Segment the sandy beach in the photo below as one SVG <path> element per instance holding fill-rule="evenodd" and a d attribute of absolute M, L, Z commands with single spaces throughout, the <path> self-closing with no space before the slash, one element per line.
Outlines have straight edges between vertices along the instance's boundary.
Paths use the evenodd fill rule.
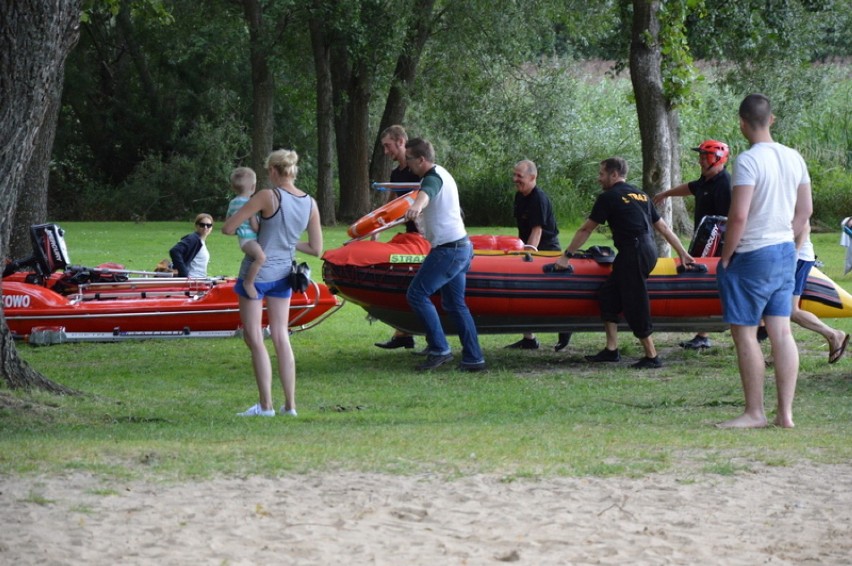
<path fill-rule="evenodd" d="M 509 563 L 536 565 L 555 564 L 848 564 L 852 553 L 852 464 L 756 468 L 733 475 L 653 475 L 641 478 L 560 478 L 507 480 L 493 475 L 450 479 L 429 475 L 407 476 L 355 473 L 327 473 L 307 476 L 228 478 L 189 484 L 103 479 L 92 475 L 0 477 L 0 563 L 21 565 L 86 564 L 294 564 L 465 565 Z"/>

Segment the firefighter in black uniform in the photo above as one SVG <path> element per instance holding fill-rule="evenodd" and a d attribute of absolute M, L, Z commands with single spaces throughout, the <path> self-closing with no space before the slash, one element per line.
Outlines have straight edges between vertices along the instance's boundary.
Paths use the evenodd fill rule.
<path fill-rule="evenodd" d="M 585 357 L 590 362 L 617 362 L 621 360 L 618 349 L 617 324 L 622 313 L 633 334 L 639 339 L 646 355 L 630 367 L 642 369 L 662 367 L 662 363 L 657 354 L 651 335 L 653 331 L 646 281 L 657 262 L 657 250 L 653 235 L 653 229 L 657 230 L 677 252 L 682 263 L 691 265 L 695 261 L 658 213 L 647 194 L 625 181 L 629 167 L 623 158 L 614 157 L 601 161 L 598 180 L 603 190 L 597 198 L 587 219 L 575 234 L 571 242 L 555 265 L 545 266 L 546 270 L 567 270 L 570 257 L 584 244 L 597 226 L 605 223 L 609 225 L 617 252 L 611 274 L 599 290 L 600 309 L 606 332 L 606 347 L 595 355 Z"/>

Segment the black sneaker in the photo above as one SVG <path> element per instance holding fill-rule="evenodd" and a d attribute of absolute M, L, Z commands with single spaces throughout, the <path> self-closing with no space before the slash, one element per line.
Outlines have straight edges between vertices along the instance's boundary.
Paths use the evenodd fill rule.
<path fill-rule="evenodd" d="M 415 347 L 414 337 L 410 336 L 395 336 L 385 342 L 378 342 L 373 344 L 376 346 L 385 349 L 392 349 L 403 348 L 410 349 Z"/>
<path fill-rule="evenodd" d="M 594 355 L 589 355 L 585 356 L 585 359 L 590 362 L 618 362 L 621 360 L 619 350 L 611 350 L 604 348 L 598 354 Z"/>
<path fill-rule="evenodd" d="M 535 350 L 539 348 L 540 346 L 539 340 L 536 338 L 527 339 L 529 338 L 522 338 L 522 339 L 514 343 L 505 346 L 506 349 L 514 349 Z"/>
<path fill-rule="evenodd" d="M 690 340 L 681 342 L 679 344 L 681 348 L 695 350 L 706 349 L 710 348 L 712 344 L 708 337 L 701 336 L 697 335 Z"/>
<path fill-rule="evenodd" d="M 470 372 L 480 372 L 486 370 L 486 365 L 484 361 L 480 362 L 474 363 L 460 362 L 457 368 L 459 371 Z"/>
<path fill-rule="evenodd" d="M 661 368 L 663 364 L 658 355 L 654 358 L 644 357 L 637 362 L 631 365 L 632 368 L 639 369 L 652 369 Z"/>
<path fill-rule="evenodd" d="M 453 355 L 451 353 L 447 354 L 433 354 L 429 353 L 424 362 L 415 367 L 417 371 L 428 371 L 439 367 L 449 361 L 453 359 Z"/>

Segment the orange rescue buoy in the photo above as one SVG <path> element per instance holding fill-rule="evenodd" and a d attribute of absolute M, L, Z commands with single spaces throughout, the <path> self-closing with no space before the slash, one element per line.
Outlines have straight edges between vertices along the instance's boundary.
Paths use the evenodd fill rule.
<path fill-rule="evenodd" d="M 396 198 L 359 219 L 349 227 L 347 233 L 352 238 L 360 238 L 403 217 L 407 211 L 413 204 L 420 190 L 415 190 Z"/>

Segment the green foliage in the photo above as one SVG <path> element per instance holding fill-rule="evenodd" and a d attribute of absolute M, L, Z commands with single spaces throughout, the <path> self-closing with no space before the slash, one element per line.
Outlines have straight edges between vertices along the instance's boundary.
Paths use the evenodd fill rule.
<path fill-rule="evenodd" d="M 841 219 L 852 214 L 852 109 L 852 84 L 845 69 L 820 68 L 820 78 L 814 80 L 822 87 L 806 110 L 795 112 L 802 100 L 790 101 L 784 108 L 785 114 L 776 113 L 775 140 L 798 149 L 808 163 L 814 194 L 814 219 L 832 227 L 836 227 Z"/>
<path fill-rule="evenodd" d="M 702 17 L 706 9 L 704 0 L 666 0 L 661 2 L 659 11 L 660 29 L 659 35 L 661 44 L 663 88 L 669 104 L 674 108 L 693 102 L 692 93 L 695 83 L 703 79 L 694 64 L 687 36 L 686 21 L 688 16 L 692 14 Z"/>
<path fill-rule="evenodd" d="M 623 155 L 638 169 L 640 162 L 635 109 L 629 102 L 630 83 L 626 78 L 611 79 L 588 73 L 584 62 L 552 57 L 530 61 L 526 59 L 508 60 L 477 52 L 475 61 L 465 66 L 460 61 L 471 60 L 453 51 L 443 50 L 430 54 L 433 62 L 426 71 L 421 101 L 412 105 L 409 115 L 417 130 L 422 127 L 426 136 L 438 141 L 438 161 L 449 169 L 459 183 L 463 207 L 469 223 L 480 225 L 512 223 L 511 196 L 514 190 L 510 180 L 514 164 L 523 159 L 535 160 L 539 169 L 539 184 L 552 198 L 558 216 L 573 219 L 586 214 L 598 189 L 597 181 L 598 161 L 613 154 Z M 450 74 L 463 77 L 458 81 L 440 81 L 441 77 Z"/>
<path fill-rule="evenodd" d="M 850 55 L 848 42 L 836 41 L 837 32 L 849 29 L 849 0 L 744 0 L 730 3 L 715 3 L 705 12 L 691 16 L 689 42 L 697 56 L 704 59 L 735 61 L 758 68 L 764 64 L 769 65 L 797 60 L 813 61 L 831 51 L 834 56 Z"/>
<path fill-rule="evenodd" d="M 133 172 L 119 190 L 113 193 L 107 201 L 110 205 L 110 218 L 117 220 L 172 220 L 190 217 L 202 211 L 221 217 L 223 204 L 230 195 L 228 179 L 233 164 L 248 152 L 249 142 L 243 123 L 227 109 L 227 100 L 220 100 L 221 95 L 229 96 L 228 92 L 210 92 L 206 98 L 207 104 L 220 107 L 221 111 L 215 114 L 221 122 L 212 124 L 202 117 L 181 137 L 181 144 L 167 160 L 156 154 L 148 155 Z"/>

